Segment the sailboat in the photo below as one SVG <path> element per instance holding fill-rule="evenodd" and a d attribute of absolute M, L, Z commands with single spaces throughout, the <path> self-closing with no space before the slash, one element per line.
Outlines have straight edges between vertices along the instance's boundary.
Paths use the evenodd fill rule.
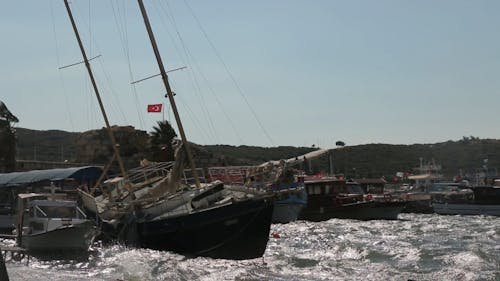
<path fill-rule="evenodd" d="M 249 192 L 244 189 L 226 187 L 223 183 L 217 181 L 203 186 L 199 181 L 189 147 L 170 86 L 143 2 L 138 0 L 139 5 L 160 71 L 182 140 L 176 147 L 176 161 L 169 167 L 145 167 L 138 177 L 126 173 L 120 158 L 118 148 L 108 122 L 90 66 L 67 0 L 65 5 L 97 98 L 108 129 L 109 136 L 113 144 L 114 154 L 112 161 L 117 160 L 120 166 L 121 176 L 106 181 L 98 186 L 104 193 L 100 197 L 81 191 L 81 197 L 87 210 L 93 213 L 103 225 L 102 232 L 125 243 L 158 250 L 172 251 L 189 256 L 203 256 L 226 259 L 248 259 L 262 257 L 267 245 L 273 209 L 273 197 L 263 194 Z M 187 162 L 189 163 L 195 182 L 195 186 L 183 184 L 180 178 Z"/>

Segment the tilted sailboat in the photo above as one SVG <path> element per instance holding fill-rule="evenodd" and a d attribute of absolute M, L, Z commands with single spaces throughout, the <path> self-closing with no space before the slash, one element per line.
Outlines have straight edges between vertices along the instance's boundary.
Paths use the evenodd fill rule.
<path fill-rule="evenodd" d="M 103 224 L 103 232 L 126 243 L 159 250 L 170 250 L 189 256 L 204 256 L 228 259 L 248 259 L 262 256 L 267 245 L 273 209 L 273 197 L 249 192 L 243 189 L 226 188 L 220 181 L 203 186 L 199 182 L 191 155 L 169 83 L 156 43 L 143 2 L 138 0 L 139 5 L 153 49 L 182 140 L 176 151 L 176 160 L 171 166 L 158 169 L 143 167 L 149 173 L 140 173 L 143 178 L 134 178 L 126 173 L 120 158 L 118 148 L 108 122 L 90 66 L 67 0 L 65 4 L 92 84 L 108 129 L 109 135 L 114 147 L 114 157 L 119 163 L 122 176 L 99 185 L 104 194 L 100 198 L 84 192 L 80 193 L 86 208 L 95 214 Z M 196 187 L 189 186 L 181 183 L 181 175 L 187 161 L 194 175 Z"/>

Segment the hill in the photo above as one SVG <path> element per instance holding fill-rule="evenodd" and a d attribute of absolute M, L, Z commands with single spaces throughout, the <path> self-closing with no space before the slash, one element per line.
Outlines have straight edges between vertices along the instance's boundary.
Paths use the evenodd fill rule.
<path fill-rule="evenodd" d="M 397 172 L 412 172 L 413 168 L 418 166 L 422 157 L 424 162 L 433 160 L 438 164 L 442 164 L 442 173 L 450 178 L 461 173 L 472 173 L 485 168 L 495 173 L 500 166 L 500 140 L 492 139 L 480 139 L 472 137 L 465 137 L 461 140 L 430 144 L 397 145 L 385 144 L 372 144 L 353 146 L 348 146 L 334 149 L 332 154 L 335 173 L 342 173 L 349 177 L 392 177 Z M 71 162 L 80 162 L 82 157 L 82 149 L 77 147 L 76 143 L 82 133 L 65 132 L 56 130 L 41 131 L 17 128 L 18 144 L 18 159 L 34 159 L 44 161 L 56 161 L 67 160 Z M 213 165 L 253 165 L 262 163 L 269 160 L 285 159 L 304 154 L 316 149 L 314 148 L 285 146 L 271 147 L 215 145 L 199 145 L 204 152 L 202 157 L 214 161 L 201 161 Z M 327 155 L 312 162 L 311 172 L 327 172 L 329 168 Z M 85 158 L 85 162 L 100 163 L 106 158 L 101 155 L 99 159 Z"/>
<path fill-rule="evenodd" d="M 73 163 L 76 158 L 76 147 L 75 142 L 80 133 L 62 131 L 58 130 L 34 130 L 22 128 L 16 128 L 17 140 L 17 160 L 60 161 L 68 160 L 68 161 Z"/>

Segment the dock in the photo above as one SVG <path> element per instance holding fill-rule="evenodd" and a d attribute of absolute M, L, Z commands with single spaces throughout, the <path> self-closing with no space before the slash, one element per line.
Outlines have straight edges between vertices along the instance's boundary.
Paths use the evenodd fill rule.
<path fill-rule="evenodd" d="M 20 261 L 26 258 L 26 264 L 28 264 L 30 259 L 30 257 L 25 248 L 14 246 L 0 246 L 1 255 L 2 257 L 2 261 L 5 262 L 10 253 L 10 259 L 16 261 Z M 1 275 L 1 263 L 0 265 L 0 277 Z M 0 280 L 4 280 L 2 279 L 0 278 Z"/>

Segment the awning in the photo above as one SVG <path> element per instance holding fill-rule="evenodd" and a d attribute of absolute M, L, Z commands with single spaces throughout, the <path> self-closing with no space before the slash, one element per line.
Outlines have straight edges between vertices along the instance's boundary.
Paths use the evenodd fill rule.
<path fill-rule="evenodd" d="M 420 175 L 416 175 L 408 176 L 408 179 L 413 180 L 426 180 L 435 179 L 439 179 L 443 176 L 439 175 L 433 174 L 418 174 Z"/>
<path fill-rule="evenodd" d="M 92 166 L 86 166 L 84 167 L 79 167 L 65 168 L 42 170 L 35 170 L 24 172 L 19 172 L 0 174 L 0 187 L 7 187 L 22 186 L 42 181 L 58 181 L 70 178 L 75 179 L 78 183 L 98 180 L 102 172 L 102 167 Z"/>

